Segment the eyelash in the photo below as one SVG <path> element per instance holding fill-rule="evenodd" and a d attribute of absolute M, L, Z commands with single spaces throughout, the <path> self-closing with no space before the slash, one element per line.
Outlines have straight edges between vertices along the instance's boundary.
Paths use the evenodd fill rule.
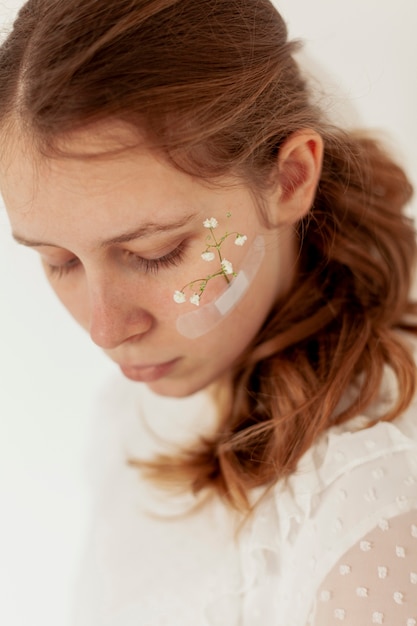
<path fill-rule="evenodd" d="M 135 266 L 147 274 L 151 273 L 156 274 L 161 269 L 177 266 L 183 259 L 185 251 L 185 244 L 183 241 L 179 246 L 167 254 L 155 259 L 147 259 L 129 251 L 126 252 L 128 258 L 131 258 Z"/>
<path fill-rule="evenodd" d="M 167 254 L 155 259 L 147 259 L 129 251 L 125 251 L 125 255 L 130 259 L 135 266 L 135 269 L 138 269 L 142 271 L 146 274 L 155 274 L 161 269 L 177 266 L 183 259 L 185 251 L 185 244 L 183 241 L 179 246 Z M 56 278 L 60 278 L 75 270 L 79 264 L 79 260 L 75 258 L 62 265 L 53 265 L 45 262 L 45 264 L 50 275 Z"/>
<path fill-rule="evenodd" d="M 65 275 L 68 274 L 75 269 L 78 265 L 78 260 L 79 259 L 75 258 L 62 265 L 54 265 L 50 264 L 45 261 L 44 264 L 47 270 L 49 275 L 56 278 L 60 278 Z"/>

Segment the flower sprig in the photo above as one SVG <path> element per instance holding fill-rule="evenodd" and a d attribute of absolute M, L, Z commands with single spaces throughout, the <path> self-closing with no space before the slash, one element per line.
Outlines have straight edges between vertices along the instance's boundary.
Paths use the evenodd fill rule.
<path fill-rule="evenodd" d="M 220 225 L 215 217 L 211 217 L 204 220 L 203 226 L 211 232 L 206 238 L 206 248 L 201 254 L 201 258 L 208 263 L 214 261 L 217 257 L 220 263 L 220 268 L 216 271 L 207 275 L 203 278 L 199 278 L 192 281 L 183 286 L 180 290 L 176 290 L 173 295 L 174 301 L 179 304 L 184 303 L 188 300 L 184 290 L 190 289 L 193 293 L 189 298 L 190 303 L 196 306 L 199 306 L 201 298 L 210 280 L 219 277 L 224 277 L 227 283 L 230 283 L 231 278 L 237 275 L 231 262 L 223 257 L 221 250 L 223 243 L 231 236 L 235 236 L 234 244 L 238 246 L 243 246 L 247 240 L 247 236 L 237 232 L 226 232 L 222 237 L 217 238 L 214 231 Z M 232 215 L 227 212 L 228 219 Z"/>

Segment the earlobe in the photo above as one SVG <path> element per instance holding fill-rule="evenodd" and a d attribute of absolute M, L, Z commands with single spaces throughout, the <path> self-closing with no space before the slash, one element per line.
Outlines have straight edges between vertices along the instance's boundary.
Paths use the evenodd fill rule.
<path fill-rule="evenodd" d="M 306 215 L 312 206 L 321 171 L 323 154 L 323 141 L 320 135 L 312 130 L 306 129 L 294 133 L 285 141 L 280 150 L 277 163 L 276 212 L 274 222 L 278 224 L 291 224 L 296 222 Z"/>

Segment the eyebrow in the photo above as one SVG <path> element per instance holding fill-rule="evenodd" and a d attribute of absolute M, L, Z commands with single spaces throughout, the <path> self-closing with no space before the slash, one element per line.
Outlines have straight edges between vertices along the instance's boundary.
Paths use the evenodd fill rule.
<path fill-rule="evenodd" d="M 156 234 L 177 230 L 185 226 L 195 218 L 195 214 L 190 214 L 181 219 L 174 222 L 162 224 L 160 223 L 149 222 L 131 231 L 126 232 L 101 242 L 98 245 L 99 248 L 106 248 L 111 246 L 129 242 L 140 238 L 147 237 Z M 60 248 L 61 246 L 55 243 L 28 239 L 16 233 L 12 233 L 13 238 L 20 244 L 30 247 L 55 247 Z"/>

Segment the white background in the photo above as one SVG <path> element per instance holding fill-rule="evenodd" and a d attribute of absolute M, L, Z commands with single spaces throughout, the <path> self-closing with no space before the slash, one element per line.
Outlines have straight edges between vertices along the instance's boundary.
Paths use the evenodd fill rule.
<path fill-rule="evenodd" d="M 88 493 L 83 472 L 91 409 L 97 389 L 112 367 L 76 326 L 54 298 L 44 280 L 33 251 L 20 249 L 11 241 L 4 209 L 0 205 L 0 623 L 11 626 L 70 626 L 71 595 L 88 520 Z M 414 0 L 277 0 L 276 4 L 286 18 L 292 36 L 304 39 L 309 68 L 318 76 L 329 96 L 323 102 L 330 112 L 347 122 L 383 130 L 396 147 L 397 156 L 406 166 L 417 185 L 417 36 L 417 5 Z M 0 4 L 0 22 L 5 29 L 21 2 L 3 0 Z"/>

